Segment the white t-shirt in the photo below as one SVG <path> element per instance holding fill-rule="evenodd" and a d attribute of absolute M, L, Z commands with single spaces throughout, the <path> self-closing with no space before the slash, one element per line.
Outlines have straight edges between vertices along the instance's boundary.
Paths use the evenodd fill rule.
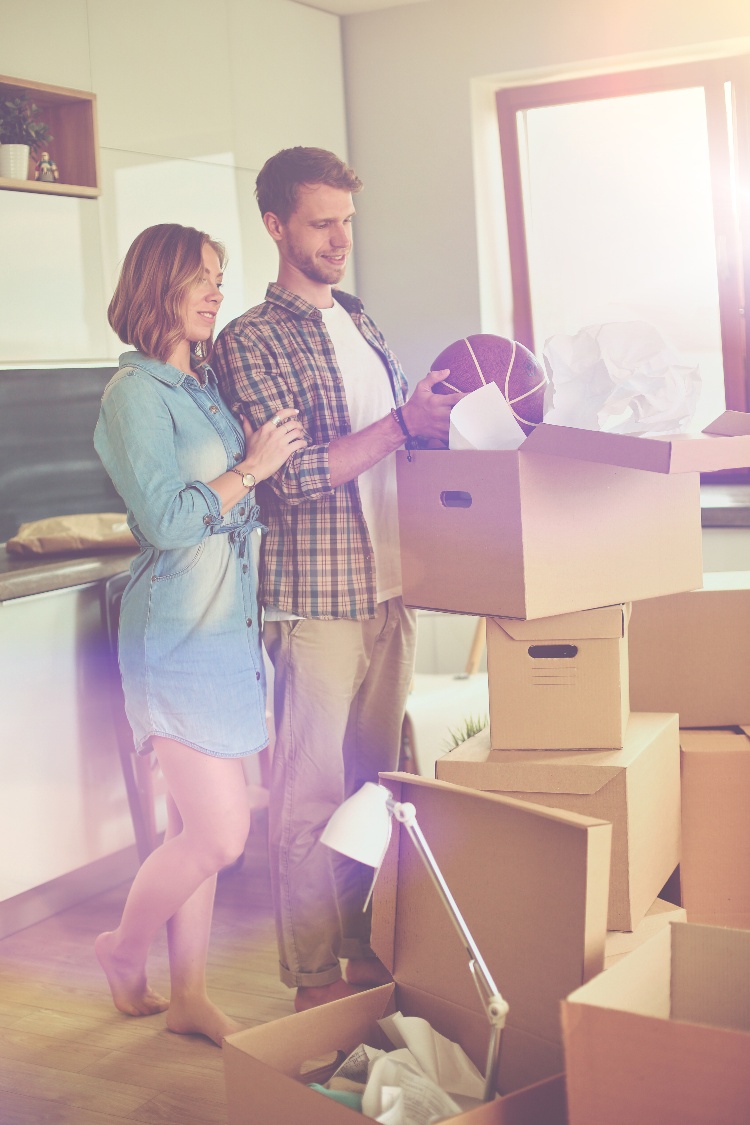
<path fill-rule="evenodd" d="M 335 352 L 338 367 L 342 376 L 352 432 L 357 432 L 389 414 L 394 405 L 394 397 L 388 370 L 379 352 L 368 344 L 343 306 L 334 300 L 333 308 L 320 310 Z M 376 577 L 377 601 L 382 602 L 402 594 L 396 483 L 395 456 L 389 455 L 358 476 L 358 482 L 364 517 L 373 547 Z M 267 620 L 289 620 L 295 617 L 274 607 L 266 607 L 265 616 Z"/>
<path fill-rule="evenodd" d="M 389 414 L 394 405 L 393 391 L 387 367 L 379 352 L 368 344 L 343 306 L 334 300 L 333 308 L 321 310 L 324 324 L 333 344 L 339 369 L 343 380 L 352 432 L 356 433 Z M 389 455 L 358 476 L 358 482 L 364 516 L 373 546 L 376 572 L 377 601 L 381 602 L 400 595 L 402 591 L 397 502 L 395 456 Z"/>

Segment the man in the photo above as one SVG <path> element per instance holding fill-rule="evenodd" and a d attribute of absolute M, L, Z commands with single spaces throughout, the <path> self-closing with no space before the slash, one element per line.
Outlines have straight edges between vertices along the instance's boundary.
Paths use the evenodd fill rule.
<path fill-rule="evenodd" d="M 225 397 L 235 411 L 243 410 L 257 426 L 297 408 L 309 444 L 257 490 L 268 531 L 262 546 L 260 591 L 265 610 L 264 641 L 274 668 L 275 743 L 272 770 L 269 823 L 271 865 L 282 981 L 297 989 L 295 1007 L 300 1011 L 391 979 L 369 946 L 369 916 L 362 913 L 373 870 L 336 857 L 318 839 L 333 810 L 364 783 L 397 766 L 402 721 L 413 668 L 416 616 L 402 604 L 394 452 L 408 440 L 447 440 L 450 410 L 459 396 L 434 395 L 431 386 L 447 373 L 434 372 L 422 379 L 408 401 L 406 378 L 382 335 L 356 298 L 334 288 L 343 278 L 352 244 L 353 195 L 363 187 L 356 174 L 330 151 L 299 147 L 283 150 L 267 161 L 257 178 L 256 193 L 263 221 L 279 253 L 278 281 L 268 287 L 265 301 L 227 326 L 217 340 L 214 356 Z M 346 979 L 342 978 L 339 958 L 347 959 Z"/>

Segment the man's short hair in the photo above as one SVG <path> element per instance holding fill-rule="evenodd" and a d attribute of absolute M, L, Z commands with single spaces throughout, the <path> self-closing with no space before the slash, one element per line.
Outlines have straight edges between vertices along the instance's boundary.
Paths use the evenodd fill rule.
<path fill-rule="evenodd" d="M 282 222 L 287 222 L 298 206 L 300 186 L 322 184 L 355 194 L 362 189 L 363 184 L 354 171 L 332 152 L 320 148 L 297 146 L 282 150 L 267 160 L 257 177 L 255 192 L 261 215 L 271 212 Z"/>

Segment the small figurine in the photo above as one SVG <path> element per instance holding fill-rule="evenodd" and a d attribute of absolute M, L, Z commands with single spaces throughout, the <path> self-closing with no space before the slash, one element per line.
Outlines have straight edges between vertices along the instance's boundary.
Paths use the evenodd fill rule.
<path fill-rule="evenodd" d="M 43 151 L 37 164 L 35 170 L 35 180 L 46 182 L 59 182 L 59 177 L 58 167 L 55 162 L 50 159 L 49 153 Z"/>

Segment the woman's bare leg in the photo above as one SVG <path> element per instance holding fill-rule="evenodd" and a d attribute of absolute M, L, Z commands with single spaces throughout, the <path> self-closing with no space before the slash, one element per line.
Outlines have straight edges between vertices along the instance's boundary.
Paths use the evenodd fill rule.
<path fill-rule="evenodd" d="M 241 1025 L 221 1011 L 208 997 L 206 987 L 206 966 L 216 883 L 216 875 L 204 882 L 167 924 L 171 986 L 171 999 L 166 1021 L 170 1031 L 185 1034 L 204 1034 L 220 1046 L 224 1036 L 241 1029 Z"/>
<path fill-rule="evenodd" d="M 169 739 L 153 738 L 154 744 L 173 804 L 169 806 L 169 824 L 164 843 L 145 860 L 134 880 L 118 928 L 97 938 L 96 951 L 108 979 L 116 1008 L 130 1015 L 147 1015 L 167 1009 L 167 1002 L 148 987 L 145 968 L 148 951 L 155 933 L 184 907 L 184 915 L 173 924 L 170 942 L 170 966 L 174 965 L 173 982 L 179 985 L 173 1030 L 201 1032 L 220 1042 L 220 1036 L 237 1027 L 206 1000 L 186 1003 L 187 996 L 205 996 L 205 982 L 196 984 L 196 967 L 202 959 L 204 974 L 216 873 L 242 854 L 250 820 L 243 769 L 240 760 L 211 757 Z M 206 1003 L 212 1009 L 206 1019 Z"/>

